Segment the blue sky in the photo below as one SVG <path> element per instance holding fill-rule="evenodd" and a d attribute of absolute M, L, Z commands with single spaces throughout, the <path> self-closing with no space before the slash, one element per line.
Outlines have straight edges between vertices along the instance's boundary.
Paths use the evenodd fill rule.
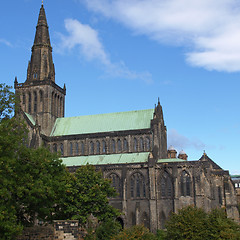
<path fill-rule="evenodd" d="M 239 154 L 240 146 L 240 113 L 239 109 L 240 95 L 240 2 L 233 0 L 118 0 L 113 1 L 109 0 L 44 0 L 44 6 L 46 11 L 50 34 L 56 73 L 56 81 L 61 87 L 65 82 L 67 87 L 66 106 L 66 117 L 73 116 L 154 108 L 158 96 L 163 107 L 165 123 L 168 131 L 168 145 L 172 144 L 178 151 L 183 149 L 188 155 L 190 160 L 198 160 L 205 150 L 209 157 L 223 168 L 230 170 L 230 174 L 240 174 Z M 41 1 L 31 0 L 10 0 L 1 2 L 0 15 L 0 80 L 12 86 L 16 75 L 19 82 L 24 82 L 26 78 L 27 66 L 30 57 Z"/>

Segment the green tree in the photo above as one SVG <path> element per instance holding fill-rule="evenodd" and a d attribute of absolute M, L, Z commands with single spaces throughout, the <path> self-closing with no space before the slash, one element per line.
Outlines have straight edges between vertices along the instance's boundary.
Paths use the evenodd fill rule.
<path fill-rule="evenodd" d="M 61 211 L 58 215 L 59 219 L 72 219 L 79 220 L 81 225 L 85 225 L 90 216 L 94 217 L 99 221 L 104 221 L 108 219 L 114 219 L 119 215 L 119 211 L 113 208 L 109 203 L 108 198 L 116 195 L 115 189 L 111 187 L 110 180 L 104 179 L 101 172 L 96 170 L 94 166 L 90 165 L 82 166 L 73 174 L 68 174 L 67 187 L 66 193 L 63 195 L 62 204 L 60 207 Z"/>
<path fill-rule="evenodd" d="M 150 232 L 148 228 L 146 228 L 142 225 L 136 225 L 129 228 L 125 229 L 122 231 L 117 235 L 111 238 L 113 240 L 132 240 L 136 239 L 143 240 L 157 240 L 158 238 L 154 234 Z"/>
<path fill-rule="evenodd" d="M 66 172 L 65 167 L 58 158 L 56 154 L 50 153 L 47 149 L 41 148 L 36 150 L 27 148 L 23 143 L 23 139 L 26 139 L 26 135 L 27 131 L 25 126 L 18 116 L 13 117 L 16 102 L 13 94 L 10 90 L 10 87 L 0 84 L 0 239 L 14 239 L 17 234 L 19 234 L 24 226 L 31 225 L 38 219 L 46 221 L 52 219 L 56 207 L 61 195 L 65 192 L 65 180 Z"/>
<path fill-rule="evenodd" d="M 223 209 L 217 209 L 213 210 L 209 213 L 204 212 L 203 210 L 192 206 L 187 207 L 182 209 L 177 213 L 173 213 L 170 218 L 166 225 L 166 239 L 172 240 L 179 239 L 177 240 L 192 239 L 196 240 L 205 239 L 211 239 L 215 240 L 220 239 L 224 240 L 227 239 L 236 239 L 234 240 L 240 239 L 240 226 L 231 219 L 227 218 L 226 214 Z"/>

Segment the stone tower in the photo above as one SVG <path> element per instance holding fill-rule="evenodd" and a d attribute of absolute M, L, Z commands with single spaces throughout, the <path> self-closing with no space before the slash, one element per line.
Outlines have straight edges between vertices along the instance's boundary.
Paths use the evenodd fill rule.
<path fill-rule="evenodd" d="M 41 128 L 41 132 L 46 135 L 49 136 L 52 130 L 56 118 L 64 117 L 64 110 L 66 90 L 65 86 L 62 88 L 55 83 L 55 70 L 52 57 L 52 50 L 45 11 L 43 4 L 42 5 L 39 14 L 34 43 L 32 49 L 31 59 L 29 62 L 27 72 L 27 78 L 25 82 L 19 84 L 16 77 L 14 84 L 16 94 L 20 96 L 20 105 L 22 110 L 26 113 L 31 115 Z"/>

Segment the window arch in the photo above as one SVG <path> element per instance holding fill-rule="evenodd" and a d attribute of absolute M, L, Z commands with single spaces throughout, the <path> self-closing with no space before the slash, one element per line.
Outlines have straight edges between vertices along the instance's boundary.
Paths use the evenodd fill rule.
<path fill-rule="evenodd" d="M 126 138 L 124 140 L 123 147 L 124 151 L 128 151 L 128 142 Z"/>
<path fill-rule="evenodd" d="M 69 146 L 70 148 L 70 155 L 73 155 L 73 145 L 71 141 L 69 145 L 71 146 Z"/>
<path fill-rule="evenodd" d="M 138 147 L 138 143 L 137 138 L 134 138 L 134 151 L 137 152 Z"/>
<path fill-rule="evenodd" d="M 85 149 L 84 142 L 82 142 L 81 145 L 81 155 L 84 155 L 85 153 Z"/>
<path fill-rule="evenodd" d="M 75 144 L 75 154 L 78 155 L 79 155 L 79 146 L 77 141 Z"/>
<path fill-rule="evenodd" d="M 112 148 L 112 152 L 115 153 L 116 151 L 116 146 L 115 141 L 116 140 L 112 139 L 112 145 L 111 143 Z"/>
<path fill-rule="evenodd" d="M 31 97 L 31 93 L 29 93 L 28 98 L 28 111 L 30 115 L 31 113 L 31 104 L 32 98 Z"/>
<path fill-rule="evenodd" d="M 100 142 L 98 140 L 96 143 L 96 153 L 99 154 L 100 154 Z"/>
<path fill-rule="evenodd" d="M 57 152 L 57 144 L 55 144 L 57 143 L 53 144 L 53 151 L 56 152 Z"/>
<path fill-rule="evenodd" d="M 172 180 L 169 173 L 165 171 L 164 171 L 161 177 L 160 182 L 160 187 L 161 197 L 171 197 L 169 198 L 173 197 L 173 187 Z"/>
<path fill-rule="evenodd" d="M 145 198 L 146 196 L 146 189 L 144 177 L 142 173 L 137 172 L 132 175 L 130 181 L 130 194 L 132 198 Z"/>
<path fill-rule="evenodd" d="M 34 113 L 38 112 L 37 111 L 37 94 L 34 90 Z"/>
<path fill-rule="evenodd" d="M 112 173 L 107 177 L 112 180 L 112 186 L 116 191 L 118 194 L 117 198 L 118 197 L 121 197 L 122 193 L 121 181 L 120 177 L 116 174 L 114 173 Z"/>
<path fill-rule="evenodd" d="M 118 147 L 118 152 L 121 152 L 122 150 L 122 144 L 120 139 L 119 138 L 117 143 Z"/>
<path fill-rule="evenodd" d="M 140 139 L 140 145 L 139 143 L 140 147 L 140 151 L 144 151 L 144 142 L 142 136 Z"/>
<path fill-rule="evenodd" d="M 148 137 L 146 137 L 146 150 L 149 151 L 150 151 L 150 138 Z"/>
<path fill-rule="evenodd" d="M 102 153 L 105 154 L 106 152 L 106 143 L 103 139 L 102 144 Z"/>
<path fill-rule="evenodd" d="M 94 144 L 91 140 L 90 145 L 90 154 L 94 154 Z"/>
<path fill-rule="evenodd" d="M 61 155 L 63 156 L 64 154 L 64 150 L 63 143 L 61 143 L 60 146 Z"/>
<path fill-rule="evenodd" d="M 41 89 L 39 92 L 40 100 L 41 103 L 43 100 L 43 91 Z"/>
<path fill-rule="evenodd" d="M 181 187 L 180 186 L 181 191 L 181 196 L 190 196 L 191 194 L 191 179 L 189 174 L 184 170 L 181 175 L 181 183 L 180 181 Z"/>

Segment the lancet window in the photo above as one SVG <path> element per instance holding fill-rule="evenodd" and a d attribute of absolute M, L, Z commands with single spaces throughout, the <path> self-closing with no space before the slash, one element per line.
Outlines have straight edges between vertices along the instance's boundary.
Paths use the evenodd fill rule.
<path fill-rule="evenodd" d="M 145 198 L 146 196 L 146 189 L 144 177 L 141 173 L 137 172 L 139 173 L 135 173 L 131 176 L 130 183 L 130 192 L 131 198 Z"/>
<path fill-rule="evenodd" d="M 173 187 L 172 180 L 169 173 L 165 171 L 164 171 L 160 179 L 160 187 L 161 197 L 170 197 L 170 199 L 173 195 Z"/>
<path fill-rule="evenodd" d="M 120 177 L 116 174 L 114 173 L 111 174 L 107 177 L 112 180 L 112 187 L 115 189 L 118 194 L 117 198 L 118 197 L 121 197 L 122 193 L 121 181 Z"/>
<path fill-rule="evenodd" d="M 181 183 L 180 181 L 181 187 L 180 186 L 181 191 L 181 195 L 184 196 L 190 196 L 191 194 L 191 179 L 189 174 L 184 170 L 181 175 Z"/>

